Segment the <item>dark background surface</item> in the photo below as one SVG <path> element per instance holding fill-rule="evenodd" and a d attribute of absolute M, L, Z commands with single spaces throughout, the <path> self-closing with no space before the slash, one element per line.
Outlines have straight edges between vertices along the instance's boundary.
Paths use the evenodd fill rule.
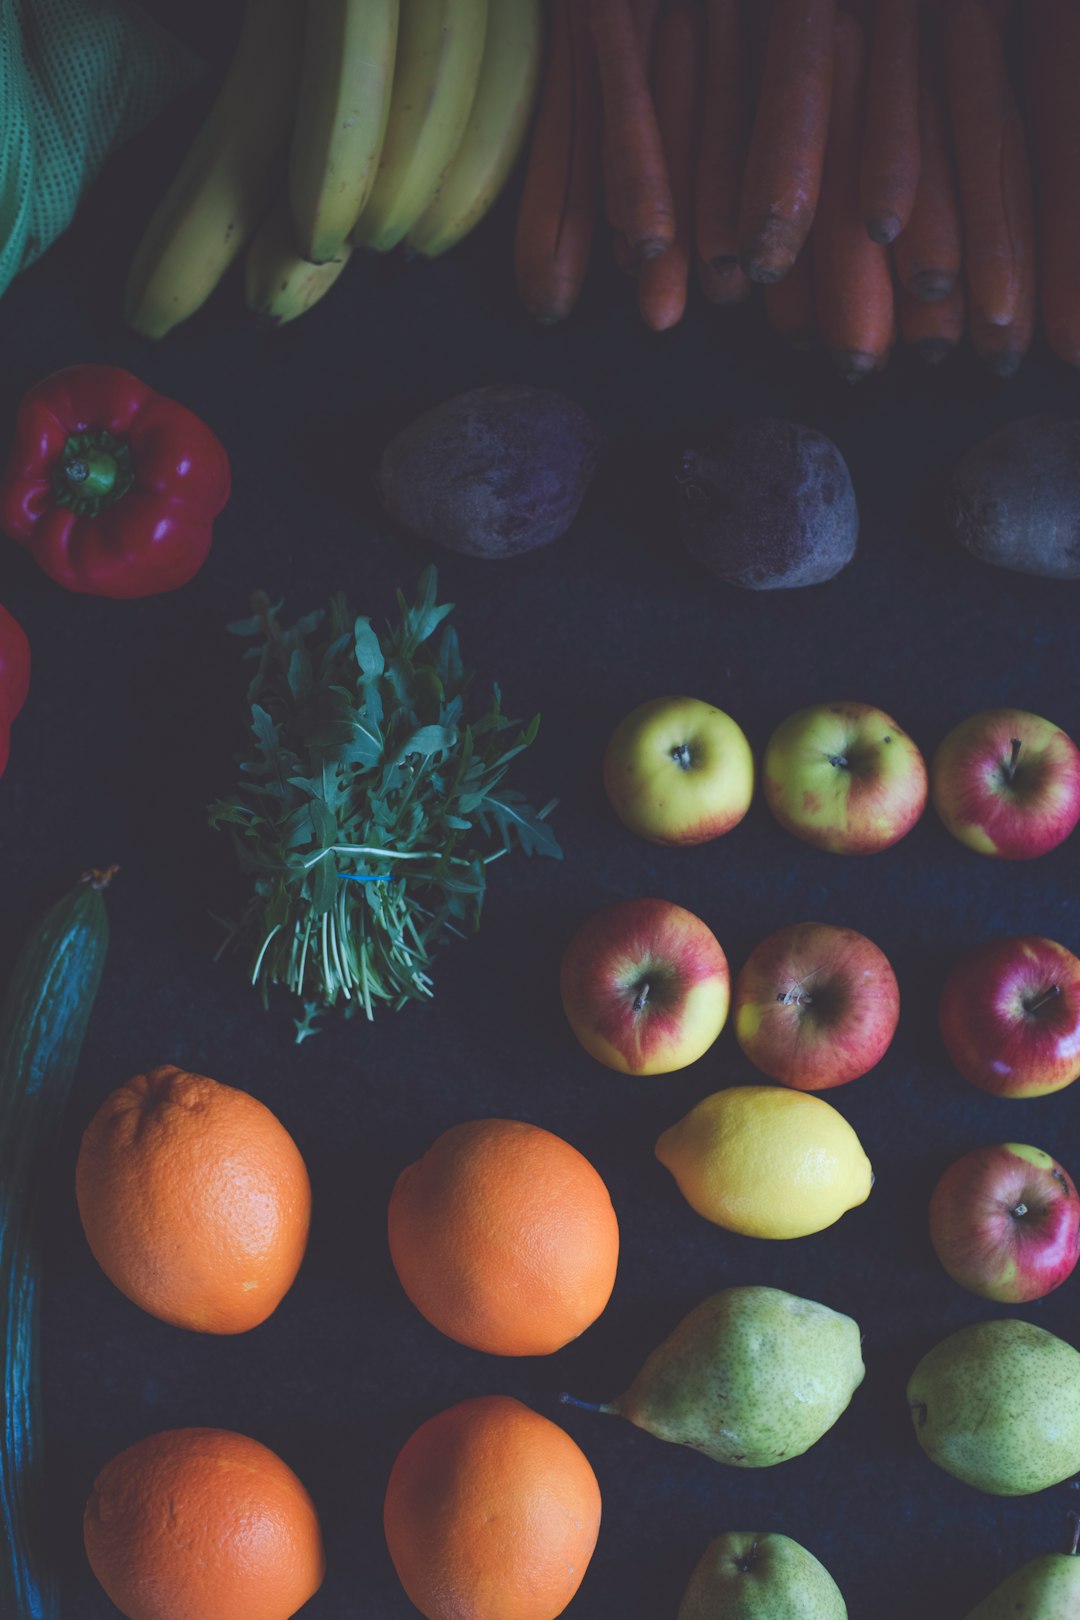
<path fill-rule="evenodd" d="M 110 956 L 50 1185 L 44 1332 L 46 1439 L 64 1620 L 102 1620 L 114 1612 L 91 1578 L 81 1547 L 81 1507 L 99 1466 L 135 1438 L 174 1425 L 220 1425 L 251 1433 L 279 1451 L 311 1488 L 324 1522 L 330 1571 L 310 1620 L 404 1620 L 410 1613 L 381 1538 L 381 1500 L 392 1457 L 420 1421 L 467 1395 L 510 1392 L 567 1425 L 594 1464 L 604 1496 L 604 1529 L 572 1614 L 576 1620 L 665 1620 L 708 1539 L 725 1529 L 782 1530 L 818 1554 L 842 1587 L 853 1620 L 958 1617 L 1019 1563 L 1062 1545 L 1072 1487 L 1013 1502 L 982 1496 L 931 1467 L 910 1433 L 903 1386 L 919 1356 L 956 1327 L 1007 1311 L 963 1293 L 936 1266 L 925 1231 L 928 1191 L 951 1158 L 987 1140 L 1029 1140 L 1080 1171 L 1077 1091 L 1016 1103 L 981 1095 L 949 1070 L 934 1025 L 942 974 L 958 954 L 995 933 L 1036 931 L 1080 947 L 1080 836 L 1036 864 L 999 865 L 963 850 L 930 814 L 897 849 L 864 862 L 820 855 L 784 835 L 759 804 L 730 837 L 690 851 L 653 849 L 616 822 L 598 787 L 602 746 L 622 713 L 662 691 L 700 695 L 732 712 L 760 751 L 776 722 L 802 704 L 851 696 L 884 706 L 929 751 L 957 719 L 991 704 L 1027 706 L 1080 735 L 1077 587 L 994 573 L 952 550 L 934 530 L 936 483 L 958 454 L 995 426 L 1037 410 L 1077 410 L 1080 381 L 1039 357 L 1011 385 L 992 384 L 964 357 L 929 375 L 904 358 L 855 393 L 773 344 L 756 312 L 698 308 L 679 331 L 656 340 L 637 323 L 629 288 L 601 263 L 578 315 L 563 331 L 534 330 L 515 305 L 509 270 L 511 211 L 505 204 L 468 245 L 441 264 L 362 263 L 301 323 L 269 336 L 246 323 L 234 278 L 201 316 L 157 347 L 124 331 L 117 306 L 133 243 L 206 104 L 194 94 L 113 161 L 69 237 L 7 292 L 0 307 L 0 419 L 6 433 L 25 387 L 73 361 L 118 362 L 203 414 L 228 445 L 235 485 L 208 564 L 177 594 L 127 605 L 63 594 L 13 545 L 0 552 L 0 589 L 33 642 L 33 684 L 0 793 L 0 969 L 35 912 L 86 865 L 118 861 Z M 544 715 L 539 740 L 516 779 L 539 801 L 556 794 L 563 863 L 513 858 L 494 867 L 482 933 L 440 958 L 435 1005 L 327 1029 L 297 1049 L 285 998 L 263 1014 L 237 960 L 214 966 L 214 913 L 240 897 L 226 839 L 207 831 L 204 806 L 229 788 L 242 739 L 244 668 L 224 628 L 260 584 L 298 615 L 344 587 L 355 609 L 382 617 L 433 554 L 380 521 L 369 476 L 388 433 L 423 405 L 495 379 L 560 387 L 594 412 L 610 449 L 574 530 L 550 550 L 507 564 L 435 557 L 468 662 L 502 683 L 509 713 Z M 575 1046 L 557 1004 L 557 959 L 576 923 L 604 902 L 652 893 L 692 907 L 713 926 L 736 968 L 768 930 L 810 917 L 855 926 L 876 939 L 896 966 L 905 1003 L 898 1040 L 878 1072 L 830 1096 L 861 1135 L 878 1176 L 870 1202 L 821 1235 L 785 1244 L 742 1239 L 700 1221 L 651 1155 L 656 1134 L 712 1089 L 756 1078 L 728 1031 L 691 1070 L 650 1081 L 610 1075 Z M 144 1066 L 173 1061 L 251 1090 L 278 1113 L 308 1159 L 317 1205 L 309 1260 L 270 1323 L 238 1340 L 192 1337 L 148 1318 L 111 1288 L 87 1252 L 74 1207 L 73 1168 L 80 1133 L 105 1094 Z M 452 1123 L 489 1114 L 528 1118 L 568 1137 L 607 1179 L 622 1227 L 622 1262 L 611 1307 L 581 1341 L 551 1359 L 514 1363 L 458 1348 L 421 1320 L 399 1291 L 384 1245 L 384 1206 L 396 1173 Z M 720 1286 L 772 1283 L 853 1314 L 864 1330 L 867 1379 L 838 1425 L 804 1457 L 766 1472 L 734 1471 L 611 1420 L 558 1410 L 557 1391 L 610 1397 L 689 1307 Z M 679 552 L 669 509 L 649 497 L 666 446 L 732 412 L 789 415 L 832 434 L 850 461 L 863 517 L 861 556 L 839 580 L 815 590 L 757 596 L 715 586 Z M 188 6 L 183 31 L 210 57 L 228 52 L 233 8 Z M 1080 1279 L 1021 1314 L 1078 1342 Z"/>

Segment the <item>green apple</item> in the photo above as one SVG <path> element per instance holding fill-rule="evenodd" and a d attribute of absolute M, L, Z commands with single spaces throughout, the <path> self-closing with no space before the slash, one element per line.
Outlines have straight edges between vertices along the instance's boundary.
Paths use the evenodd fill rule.
<path fill-rule="evenodd" d="M 603 771 L 605 789 L 614 810 L 628 828 L 653 842 L 670 845 L 696 845 L 726 833 L 747 815 L 754 791 L 754 760 L 746 735 L 729 715 L 702 700 L 684 697 L 661 697 L 642 705 L 626 716 L 616 728 L 606 749 Z"/>
<path fill-rule="evenodd" d="M 809 844 L 831 852 L 861 854 L 885 850 L 909 832 L 922 814 L 927 801 L 927 772 L 923 757 L 912 739 L 884 712 L 864 703 L 846 702 L 809 707 L 792 715 L 778 727 L 767 746 L 764 763 L 764 790 L 767 804 L 781 825 Z"/>

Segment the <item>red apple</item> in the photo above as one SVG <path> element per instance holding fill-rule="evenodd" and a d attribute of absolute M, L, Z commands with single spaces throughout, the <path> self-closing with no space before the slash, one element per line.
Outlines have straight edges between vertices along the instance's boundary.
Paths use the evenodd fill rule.
<path fill-rule="evenodd" d="M 959 725 L 941 743 L 932 761 L 931 778 L 933 803 L 950 833 L 979 853 L 1010 859 L 1029 859 L 1048 853 L 1070 835 L 1080 820 L 1080 751 L 1068 735 L 1049 721 L 1022 710 L 1000 709 L 981 712 Z"/>
<path fill-rule="evenodd" d="M 1034 935 L 993 940 L 963 957 L 945 982 L 938 1009 L 941 1032 L 953 1064 L 968 1081 L 984 1090 L 1005 1097 L 1035 1096 L 1060 1090 L 1080 1076 L 1080 960 L 1060 944 Z"/>
<path fill-rule="evenodd" d="M 713 1044 L 727 1020 L 731 980 L 726 955 L 708 926 L 690 911 L 661 899 L 638 899 L 614 904 L 590 916 L 567 945 L 561 965 L 561 994 L 566 1015 L 576 1036 L 589 1053 L 613 1070 L 638 1075 L 668 1073 L 694 1062 Z"/>
<path fill-rule="evenodd" d="M 969 1292 L 1001 1302 L 1022 1303 L 1038 1299 L 1060 1286 L 1071 1274 L 1080 1255 L 1080 1199 L 1075 1185 L 1057 1162 L 1046 1153 L 1030 1146 L 1011 1143 L 978 1148 L 954 1162 L 939 1180 L 930 1202 L 930 1232 L 936 1254 L 949 1275 Z"/>
<path fill-rule="evenodd" d="M 764 797 L 779 823 L 807 843 L 834 853 L 865 854 L 885 850 L 904 837 L 921 817 L 927 800 L 927 771 L 922 755 L 913 740 L 885 712 L 859 701 L 818 705 L 798 711 L 779 725 L 767 744 L 763 765 Z"/>
<path fill-rule="evenodd" d="M 758 944 L 738 976 L 734 991 L 735 1034 L 745 1054 L 763 1074 L 801 1091 L 816 1091 L 842 1085 L 865 1074 L 881 1060 L 895 1033 L 899 1011 L 899 991 L 889 961 L 874 943 L 853 929 L 805 922 L 782 929 Z"/>

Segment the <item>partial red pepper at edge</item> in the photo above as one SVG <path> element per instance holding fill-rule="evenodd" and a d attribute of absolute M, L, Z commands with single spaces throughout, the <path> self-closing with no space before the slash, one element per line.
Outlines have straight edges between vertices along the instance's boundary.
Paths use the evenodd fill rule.
<path fill-rule="evenodd" d="M 48 576 L 69 590 L 125 600 L 165 592 L 186 584 L 200 568 L 210 550 L 213 521 L 230 496 L 230 468 L 221 440 L 187 408 L 157 393 L 129 372 L 112 366 L 78 365 L 50 375 L 27 393 L 19 408 L 14 443 L 0 488 L 0 528 L 28 550 Z"/>
<path fill-rule="evenodd" d="M 14 617 L 0 605 L 0 776 L 8 764 L 11 725 L 26 701 L 30 682 L 30 645 L 24 632 Z"/>

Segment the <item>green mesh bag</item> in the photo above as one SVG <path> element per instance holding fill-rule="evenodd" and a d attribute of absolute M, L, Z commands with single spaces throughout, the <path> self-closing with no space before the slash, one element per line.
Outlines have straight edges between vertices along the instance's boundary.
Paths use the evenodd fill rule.
<path fill-rule="evenodd" d="M 70 224 L 80 198 L 112 148 L 144 127 L 174 95 L 195 81 L 203 69 L 197 58 L 127 0 L 0 0 L 0 292 Z"/>

